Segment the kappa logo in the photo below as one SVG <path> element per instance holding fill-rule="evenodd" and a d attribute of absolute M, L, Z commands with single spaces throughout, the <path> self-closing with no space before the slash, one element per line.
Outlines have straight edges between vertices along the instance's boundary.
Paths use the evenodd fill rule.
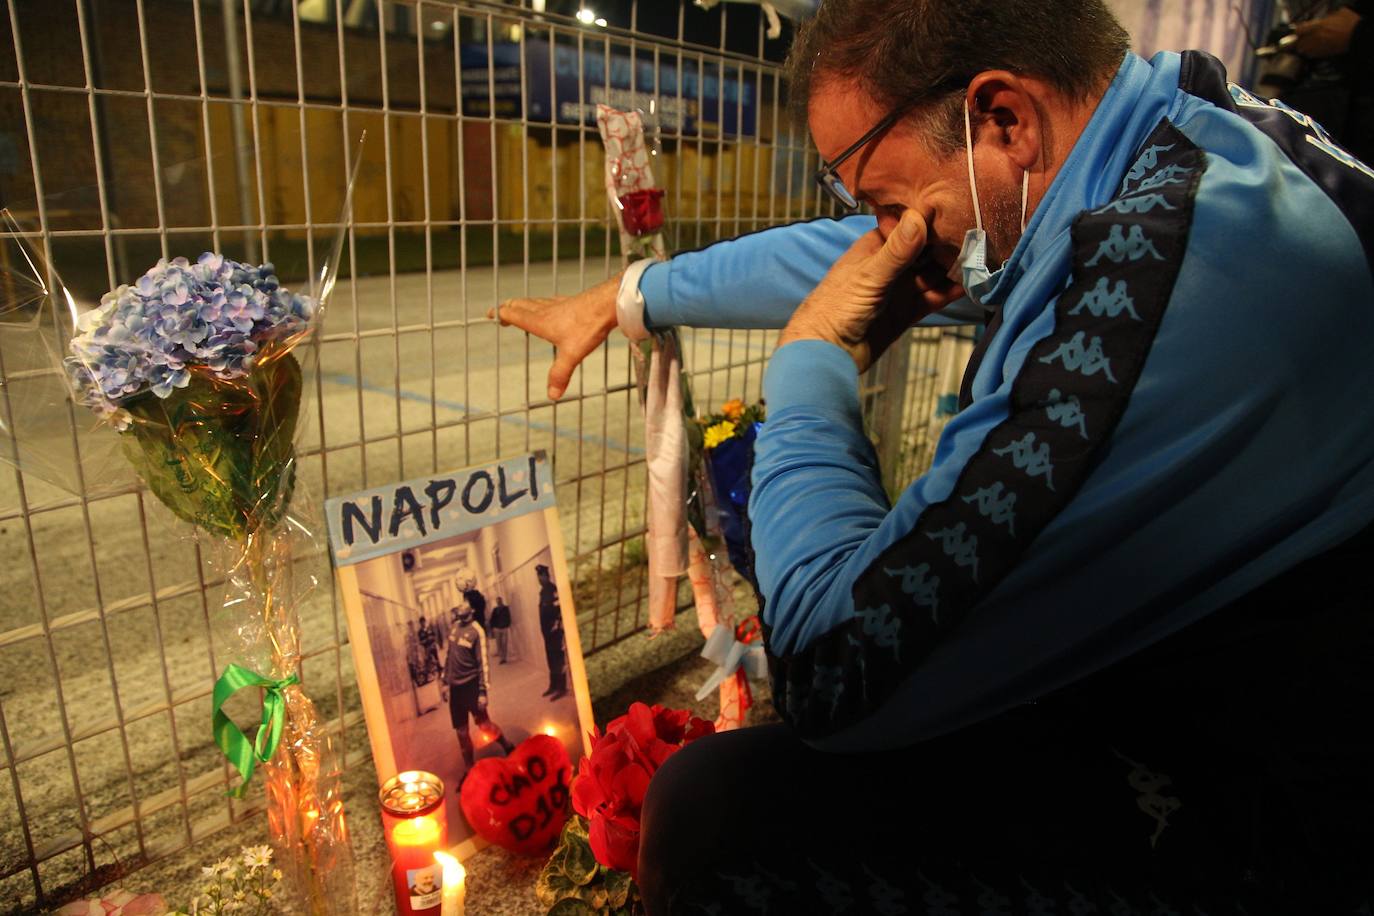
<path fill-rule="evenodd" d="M 919 869 L 917 875 L 918 879 L 924 886 L 925 890 L 922 897 L 928 916 L 960 916 L 961 912 L 958 895 L 948 890 L 937 882 L 926 877 Z"/>
<path fill-rule="evenodd" d="M 905 896 L 902 891 L 871 870 L 868 866 L 864 864 L 863 869 L 869 879 L 868 895 L 872 905 L 871 911 L 882 916 L 901 916 L 910 912 L 903 902 Z"/>
<path fill-rule="evenodd" d="M 884 604 L 876 608 L 867 608 L 856 612 L 856 618 L 861 622 L 863 635 L 880 647 L 893 649 L 894 659 L 899 657 L 900 647 L 899 635 L 901 620 L 893 615 L 890 605 Z"/>
<path fill-rule="evenodd" d="M 1171 778 L 1164 774 L 1155 773 L 1144 765 L 1123 755 L 1118 751 L 1114 751 L 1117 757 L 1132 768 L 1127 778 L 1129 785 L 1140 794 L 1137 800 L 1137 804 L 1141 811 L 1156 821 L 1156 829 L 1149 840 L 1153 848 L 1169 823 L 1167 817 L 1182 807 L 1182 802 L 1175 797 L 1164 794 L 1163 790 L 1173 784 Z"/>
<path fill-rule="evenodd" d="M 999 481 L 968 496 L 962 497 L 965 503 L 976 503 L 980 514 L 989 519 L 995 525 L 1005 524 L 1009 533 L 1015 536 L 1014 523 L 1017 495 L 1013 492 L 1006 492 L 1004 484 Z"/>
<path fill-rule="evenodd" d="M 824 901 L 833 912 L 842 912 L 854 904 L 854 899 L 849 883 L 823 869 L 812 860 L 808 859 L 808 864 L 817 874 L 816 888 Z"/>
<path fill-rule="evenodd" d="M 1013 441 L 1003 448 L 994 450 L 992 454 L 1002 457 L 1010 456 L 1016 469 L 1025 471 L 1028 477 L 1044 476 L 1049 490 L 1054 491 L 1052 480 L 1053 464 L 1050 458 L 1050 447 L 1048 443 L 1040 443 L 1037 448 L 1035 433 L 1029 432 L 1020 439 Z"/>
<path fill-rule="evenodd" d="M 1135 191 L 1137 193 L 1154 190 L 1165 186 L 1186 184 L 1189 176 L 1195 172 L 1195 168 L 1189 168 L 1176 164 L 1171 164 L 1162 168 L 1142 181 Z M 1167 209 L 1177 209 L 1171 206 Z"/>
<path fill-rule="evenodd" d="M 901 577 L 900 587 L 903 592 L 912 598 L 917 605 L 930 609 L 932 622 L 938 624 L 938 591 L 940 584 L 940 576 L 930 575 L 931 567 L 929 563 L 922 563 L 917 566 L 898 569 L 884 569 L 885 574 L 893 578 Z"/>
<path fill-rule="evenodd" d="M 1049 364 L 1059 358 L 1066 370 L 1080 373 L 1085 376 L 1090 377 L 1101 371 L 1112 384 L 1118 382 L 1111 371 L 1110 361 L 1103 352 L 1100 337 L 1094 336 L 1084 346 L 1085 332 L 1079 331 L 1068 341 L 1064 342 L 1052 353 L 1048 356 L 1040 358 L 1039 362 Z"/>
<path fill-rule="evenodd" d="M 1098 913 L 1096 904 L 1066 881 L 1063 886 L 1069 895 L 1068 906 L 1069 916 L 1087 916 Z"/>
<path fill-rule="evenodd" d="M 1026 893 L 1024 905 L 1026 916 L 1057 916 L 1057 907 L 1055 901 L 1044 894 L 1037 888 L 1029 883 L 1025 878 L 1021 877 L 1020 882 Z"/>
<path fill-rule="evenodd" d="M 973 880 L 977 896 L 976 902 L 981 911 L 979 916 L 1012 916 L 1010 908 L 1011 904 L 1010 898 L 1002 894 L 994 887 L 985 883 L 980 879 L 974 876 Z"/>
<path fill-rule="evenodd" d="M 1176 144 L 1171 144 L 1167 146 L 1152 145 L 1146 149 L 1132 166 L 1125 177 L 1122 188 L 1124 192 L 1127 183 L 1140 181 L 1149 172 L 1156 168 L 1159 154 L 1173 150 Z"/>
<path fill-rule="evenodd" d="M 976 535 L 968 535 L 966 523 L 961 522 L 953 526 L 926 535 L 930 540 L 940 542 L 945 554 L 953 559 L 957 566 L 970 568 L 973 581 L 978 582 L 978 565 L 979 559 L 977 553 L 978 540 Z"/>
<path fill-rule="evenodd" d="M 1095 215 L 1101 215 L 1111 211 L 1124 215 L 1135 214 L 1146 214 L 1160 205 L 1165 209 L 1172 210 L 1177 209 L 1168 203 L 1162 194 L 1153 193 L 1144 196 L 1121 198 L 1114 200 L 1098 210 L 1092 211 Z"/>
<path fill-rule="evenodd" d="M 1049 394 L 1050 403 L 1046 408 L 1046 415 L 1049 420 L 1057 423 L 1066 428 L 1077 427 L 1081 436 L 1085 440 L 1089 438 L 1086 428 L 1086 417 L 1081 407 L 1081 403 L 1076 395 L 1070 395 L 1066 399 L 1056 387 Z"/>
<path fill-rule="evenodd" d="M 1095 255 L 1086 263 L 1085 267 L 1095 267 L 1104 257 L 1117 264 L 1140 261 L 1147 256 L 1152 256 L 1157 260 L 1165 260 L 1152 241 L 1145 237 L 1141 225 L 1131 225 L 1128 235 L 1121 224 L 1114 224 L 1110 229 L 1108 238 L 1101 243 Z"/>
<path fill-rule="evenodd" d="M 1086 307 L 1094 317 L 1118 318 L 1124 311 L 1136 321 L 1142 320 L 1134 308 L 1134 301 L 1128 294 L 1128 288 L 1125 280 L 1119 280 L 1110 288 L 1109 277 L 1100 277 L 1093 289 L 1086 292 L 1075 307 L 1067 313 L 1071 316 L 1076 316 Z"/>

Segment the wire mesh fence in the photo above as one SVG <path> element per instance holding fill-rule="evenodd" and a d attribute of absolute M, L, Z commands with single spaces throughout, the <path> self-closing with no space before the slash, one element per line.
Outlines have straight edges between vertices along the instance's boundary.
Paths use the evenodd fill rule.
<path fill-rule="evenodd" d="M 477 2 L 126 0 L 6 0 L 0 58 L 0 200 L 32 228 L 27 234 L 87 305 L 161 258 L 217 250 L 244 260 L 272 260 L 286 283 L 309 276 L 337 227 L 346 173 L 363 157 L 341 278 L 321 336 L 300 479 L 311 499 L 491 460 L 514 451 L 545 449 L 552 459 L 585 651 L 593 654 L 644 629 L 644 449 L 628 346 L 614 339 L 585 362 L 566 397 L 554 404 L 543 395 L 551 348 L 484 318 L 489 307 L 507 296 L 570 294 L 617 272 L 621 258 L 603 188 L 601 148 L 590 114 L 597 102 L 655 109 L 663 152 L 658 169 L 674 247 L 689 248 L 823 212 L 812 180 L 816 154 L 786 116 L 779 50 L 756 7 L 620 2 L 601 23 L 535 0 L 516 5 Z M 90 479 L 74 494 L 21 472 L 0 476 L 0 773 L 0 912 L 26 912 L 182 848 L 260 809 L 261 798 L 225 798 L 230 773 L 209 737 L 210 687 L 219 670 L 212 620 L 222 596 L 200 549 L 139 486 Z M 863 380 L 864 412 L 894 493 L 926 467 L 969 342 L 954 335 L 914 331 Z M 362 724 L 347 635 L 322 557 L 306 558 L 322 585 L 301 609 L 305 682 L 335 729 L 345 734 Z M 709 409 L 730 398 L 758 400 L 773 332 L 684 330 L 686 362 L 699 406 Z"/>

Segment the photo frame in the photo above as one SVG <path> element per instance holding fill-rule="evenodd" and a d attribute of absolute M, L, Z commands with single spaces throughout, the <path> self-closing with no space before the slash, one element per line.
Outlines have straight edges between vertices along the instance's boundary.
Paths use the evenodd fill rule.
<path fill-rule="evenodd" d="M 548 459 L 542 451 L 448 473 L 432 475 L 333 498 L 325 502 L 329 539 L 346 616 L 364 713 L 380 783 L 404 770 L 426 770 L 444 780 L 448 846 L 460 860 L 486 845 L 464 818 L 459 801 L 460 784 L 472 765 L 538 733 L 561 740 L 574 766 L 588 748 L 594 723 Z"/>

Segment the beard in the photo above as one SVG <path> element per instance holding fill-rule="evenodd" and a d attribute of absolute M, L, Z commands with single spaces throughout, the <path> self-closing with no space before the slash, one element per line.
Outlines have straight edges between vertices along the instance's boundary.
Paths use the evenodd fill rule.
<path fill-rule="evenodd" d="M 1012 186 L 998 187 L 985 207 L 985 225 L 988 241 L 988 265 L 990 270 L 1003 265 L 1014 250 L 1022 235 L 1021 218 L 1021 187 L 1019 183 Z"/>

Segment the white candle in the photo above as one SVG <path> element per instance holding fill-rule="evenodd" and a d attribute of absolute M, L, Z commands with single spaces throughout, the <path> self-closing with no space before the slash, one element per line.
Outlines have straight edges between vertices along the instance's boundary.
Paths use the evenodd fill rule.
<path fill-rule="evenodd" d="M 442 903 L 441 916 L 464 916 L 465 902 L 465 868 L 452 856 L 443 852 L 434 852 L 434 859 L 443 866 Z"/>

